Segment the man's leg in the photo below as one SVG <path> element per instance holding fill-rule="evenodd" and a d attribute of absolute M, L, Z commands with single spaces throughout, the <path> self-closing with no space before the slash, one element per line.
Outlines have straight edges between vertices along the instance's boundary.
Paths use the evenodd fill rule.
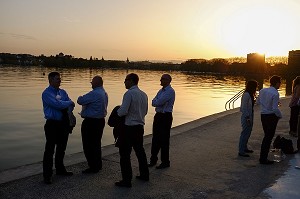
<path fill-rule="evenodd" d="M 69 132 L 65 130 L 64 126 L 63 125 L 59 127 L 61 128 L 57 128 L 56 133 L 56 146 L 55 161 L 56 173 L 58 174 L 62 174 L 66 173 L 66 170 L 64 164 L 64 158 L 67 145 L 69 134 Z"/>
<path fill-rule="evenodd" d="M 52 170 L 53 164 L 53 157 L 55 146 L 55 137 L 54 133 L 55 127 L 55 123 L 53 123 L 49 120 L 47 120 L 45 125 L 44 126 L 45 135 L 46 139 L 45 149 L 43 159 L 43 176 L 45 180 L 50 180 L 51 177 L 53 172 Z M 50 181 L 49 183 L 51 183 Z"/>
<path fill-rule="evenodd" d="M 130 132 L 130 130 L 128 126 L 125 126 L 125 132 L 124 139 L 122 142 L 122 143 L 119 148 L 120 159 L 120 163 L 122 176 L 122 180 L 127 183 L 131 183 L 132 177 L 132 171 L 131 162 L 130 158 L 132 149 L 132 142 L 131 140 L 132 132 Z"/>
<path fill-rule="evenodd" d="M 273 138 L 274 137 L 278 121 L 278 117 L 274 114 L 267 115 L 262 114 L 261 116 L 261 120 L 264 132 L 264 136 L 261 147 L 260 158 L 260 162 L 263 163 L 267 161 L 268 161 L 268 155 L 270 148 L 271 143 Z"/>
<path fill-rule="evenodd" d="M 149 166 L 153 166 L 157 163 L 158 159 L 158 154 L 161 147 L 161 142 L 160 138 L 161 128 L 162 123 L 161 122 L 159 113 L 156 113 L 154 117 L 153 126 L 152 144 L 151 147 L 151 155 L 150 162 Z"/>
<path fill-rule="evenodd" d="M 133 147 L 135 151 L 139 164 L 140 178 L 144 180 L 149 180 L 149 171 L 147 163 L 147 159 L 145 151 L 143 146 L 143 142 L 144 128 L 142 125 L 140 125 L 132 127 L 132 132 L 131 132 L 133 136 L 132 141 L 133 139 Z"/>
<path fill-rule="evenodd" d="M 163 165 L 169 166 L 170 164 L 169 154 L 170 138 L 170 132 L 173 119 L 172 114 L 170 113 L 166 113 L 165 112 L 163 121 L 164 121 L 162 128 L 163 128 L 161 139 L 162 139 L 161 150 L 161 160 Z"/>

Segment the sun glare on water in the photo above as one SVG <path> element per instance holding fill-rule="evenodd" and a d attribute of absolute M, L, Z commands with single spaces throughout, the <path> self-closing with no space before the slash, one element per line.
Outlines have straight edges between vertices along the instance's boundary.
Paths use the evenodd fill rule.
<path fill-rule="evenodd" d="M 299 30 L 296 14 L 291 9 L 287 9 L 286 5 L 284 6 L 269 4 L 256 4 L 252 5 L 249 5 L 226 14 L 228 15 L 222 19 L 222 23 L 218 25 L 220 28 L 218 37 L 220 41 L 228 51 L 233 54 L 244 56 L 248 53 L 252 52 L 256 52 L 264 54 L 268 56 L 286 56 L 289 50 L 293 50 L 295 41 L 298 40 L 299 35 L 296 34 Z"/>

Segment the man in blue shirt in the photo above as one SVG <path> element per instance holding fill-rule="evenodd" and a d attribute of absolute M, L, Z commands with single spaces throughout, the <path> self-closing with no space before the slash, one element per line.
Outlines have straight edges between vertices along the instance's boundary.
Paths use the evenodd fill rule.
<path fill-rule="evenodd" d="M 86 158 L 88 163 L 89 168 L 82 171 L 82 173 L 95 173 L 99 172 L 102 168 L 102 164 L 101 141 L 105 124 L 105 119 L 104 119 L 107 114 L 108 96 L 106 92 L 103 87 L 103 79 L 99 76 L 95 76 L 92 80 L 91 84 L 93 90 L 86 94 L 78 97 L 77 103 L 82 106 L 81 117 L 84 118 L 82 125 L 81 130 L 83 149 Z"/>
<path fill-rule="evenodd" d="M 168 74 L 163 74 L 160 81 L 161 83 L 162 89 L 159 90 L 157 94 L 152 101 L 152 106 L 155 107 L 156 115 L 155 113 L 153 124 L 153 133 L 150 162 L 147 166 L 151 167 L 157 164 L 158 158 L 158 154 L 161 149 L 161 164 L 155 168 L 160 169 L 170 167 L 169 153 L 170 137 L 170 131 L 172 124 L 173 118 L 172 113 L 175 100 L 175 92 L 173 88 L 172 88 L 170 84 L 172 80 L 171 76 Z"/>
<path fill-rule="evenodd" d="M 61 83 L 60 73 L 56 72 L 52 72 L 48 74 L 49 85 L 42 94 L 43 109 L 46 121 L 44 127 L 46 139 L 46 142 L 43 160 L 43 172 L 44 182 L 47 184 L 52 184 L 52 179 L 53 155 L 55 150 L 55 166 L 57 175 L 71 176 L 74 173 L 66 171 L 63 161 L 67 144 L 69 133 L 69 121 L 64 119 L 64 113 L 66 113 L 68 109 L 73 110 L 75 105 L 73 101 L 69 98 L 65 90 L 59 88 Z"/>

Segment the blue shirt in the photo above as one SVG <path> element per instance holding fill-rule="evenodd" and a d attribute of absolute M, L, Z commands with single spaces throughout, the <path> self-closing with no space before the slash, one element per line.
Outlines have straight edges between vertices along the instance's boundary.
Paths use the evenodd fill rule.
<path fill-rule="evenodd" d="M 80 105 L 82 105 L 81 117 L 86 118 L 104 118 L 107 114 L 108 96 L 106 92 L 103 87 L 97 87 L 93 89 L 93 90 L 86 94 L 82 96 L 79 96 L 77 102 Z"/>
<path fill-rule="evenodd" d="M 167 87 L 160 89 L 155 97 L 152 101 L 152 106 L 155 107 L 155 111 L 161 113 L 172 112 L 175 100 L 175 92 L 171 85 L 168 85 Z"/>
<path fill-rule="evenodd" d="M 145 123 L 145 115 L 147 114 L 148 110 L 148 98 L 146 94 L 135 85 L 128 89 L 128 91 L 124 94 L 122 104 L 118 110 L 117 112 L 120 117 L 125 116 L 125 125 L 131 126 L 138 125 L 144 125 Z"/>
<path fill-rule="evenodd" d="M 49 86 L 43 91 L 42 96 L 43 108 L 45 119 L 60 120 L 62 120 L 62 110 L 68 108 L 74 109 L 73 108 L 73 103 L 64 89 L 57 89 L 51 86 Z"/>

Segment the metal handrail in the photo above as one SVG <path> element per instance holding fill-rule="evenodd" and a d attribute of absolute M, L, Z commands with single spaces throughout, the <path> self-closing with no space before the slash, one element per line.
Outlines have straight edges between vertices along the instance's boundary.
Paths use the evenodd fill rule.
<path fill-rule="evenodd" d="M 246 89 L 243 89 L 240 91 L 231 98 L 225 103 L 225 108 L 226 110 L 231 110 L 229 109 L 234 108 L 234 105 L 235 101 L 239 99 L 243 94 L 245 90 Z M 228 109 L 227 108 L 228 105 Z"/>

